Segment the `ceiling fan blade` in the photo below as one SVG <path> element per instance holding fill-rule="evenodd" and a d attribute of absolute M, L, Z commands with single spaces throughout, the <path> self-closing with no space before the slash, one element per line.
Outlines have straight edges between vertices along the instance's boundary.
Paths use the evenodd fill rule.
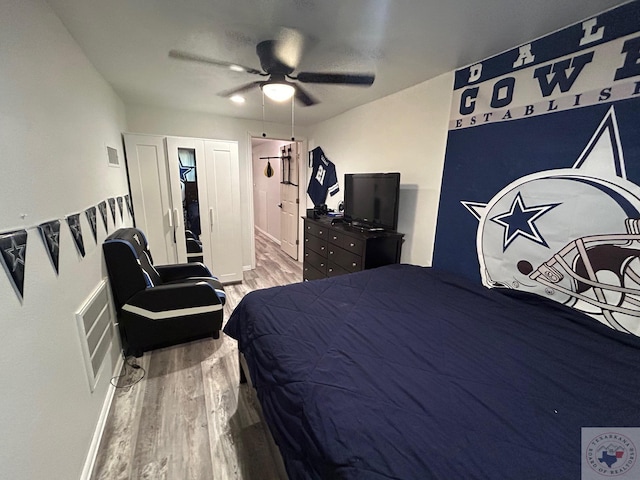
<path fill-rule="evenodd" d="M 231 62 L 222 61 L 191 53 L 177 50 L 169 50 L 169 57 L 181 60 L 198 62 L 216 66 L 225 68 L 236 71 L 241 71 L 253 74 L 258 74 L 264 76 L 268 75 L 262 71 Z"/>
<path fill-rule="evenodd" d="M 311 106 L 320 103 L 315 99 L 299 85 L 295 85 L 295 96 L 296 100 L 303 104 L 305 106 Z"/>
<path fill-rule="evenodd" d="M 239 94 L 244 93 L 250 90 L 261 86 L 265 82 L 259 81 L 254 81 L 236 88 L 217 93 L 219 96 L 226 97 L 230 97 Z"/>
<path fill-rule="evenodd" d="M 372 85 L 375 79 L 375 75 L 371 74 L 338 73 L 324 73 L 302 72 L 295 77 L 291 77 L 301 82 L 306 83 L 342 84 L 349 85 L 357 85 L 368 86 Z"/>

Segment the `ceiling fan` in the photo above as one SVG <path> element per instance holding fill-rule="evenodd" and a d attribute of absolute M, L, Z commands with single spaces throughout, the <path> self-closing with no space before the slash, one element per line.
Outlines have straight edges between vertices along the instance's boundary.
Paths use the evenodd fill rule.
<path fill-rule="evenodd" d="M 299 72 L 294 75 L 302 48 L 300 41 L 293 41 L 266 40 L 257 44 L 256 50 L 262 69 L 260 70 L 230 62 L 218 60 L 195 54 L 172 49 L 169 53 L 169 57 L 182 60 L 199 62 L 236 71 L 268 77 L 267 80 L 254 81 L 233 89 L 221 92 L 217 95 L 229 97 L 247 92 L 255 88 L 259 88 L 270 98 L 276 101 L 282 101 L 290 99 L 293 95 L 303 106 L 309 106 L 320 103 L 298 84 L 301 83 L 331 84 L 369 86 L 373 84 L 375 78 L 373 74 L 326 72 L 328 73 L 310 72 Z"/>

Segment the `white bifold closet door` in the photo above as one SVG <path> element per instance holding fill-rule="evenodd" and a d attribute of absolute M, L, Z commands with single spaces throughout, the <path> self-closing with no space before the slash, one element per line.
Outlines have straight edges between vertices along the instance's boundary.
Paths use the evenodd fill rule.
<path fill-rule="evenodd" d="M 147 180 L 131 181 L 132 195 L 136 223 L 147 235 L 155 263 L 183 263 L 187 261 L 185 232 L 189 219 L 187 213 L 187 203 L 195 197 L 197 201 L 198 238 L 202 244 L 204 262 L 223 284 L 242 281 L 242 259 L 238 151 L 237 142 L 180 137 L 155 137 L 144 135 L 125 134 L 125 146 L 130 177 L 147 176 Z M 138 174 L 140 154 L 136 152 L 150 142 L 148 138 L 153 138 L 156 151 L 162 146 L 163 153 L 156 155 L 156 172 L 152 171 L 151 152 L 147 152 L 143 159 L 148 167 Z M 173 252 L 173 260 L 164 261 L 170 255 L 156 256 L 155 249 Z M 129 163 L 130 150 L 134 161 Z M 185 162 L 185 154 L 192 162 Z M 139 221 L 138 217 L 143 217 L 145 221 Z M 156 206 L 150 211 L 151 204 Z"/>

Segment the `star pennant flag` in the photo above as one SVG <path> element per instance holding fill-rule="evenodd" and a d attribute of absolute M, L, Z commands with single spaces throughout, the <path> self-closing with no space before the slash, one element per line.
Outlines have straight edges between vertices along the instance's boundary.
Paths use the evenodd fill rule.
<path fill-rule="evenodd" d="M 96 208 L 95 206 L 87 209 L 85 212 L 87 219 L 90 225 L 94 240 L 97 244 L 97 223 L 96 212 Z"/>
<path fill-rule="evenodd" d="M 120 215 L 121 216 L 121 220 L 123 220 L 123 213 L 124 215 L 123 208 L 123 198 L 121 197 L 117 197 L 117 202 Z"/>
<path fill-rule="evenodd" d="M 27 230 L 19 230 L 0 234 L 0 258 L 9 278 L 21 301 L 23 297 L 24 280 L 27 239 Z"/>
<path fill-rule="evenodd" d="M 112 218 L 115 226 L 116 219 L 116 215 L 115 198 L 108 198 L 108 201 L 112 216 Z"/>
<path fill-rule="evenodd" d="M 127 208 L 131 217 L 133 217 L 133 209 L 130 196 L 128 193 L 124 198 L 125 198 L 125 202 L 127 206 Z"/>
<path fill-rule="evenodd" d="M 107 209 L 107 205 L 106 200 L 98 204 L 98 209 L 100 212 L 106 232 L 108 233 L 108 224 Z"/>
<path fill-rule="evenodd" d="M 38 227 L 50 259 L 57 275 L 59 272 L 59 253 L 60 231 L 60 220 L 54 220 L 39 225 Z"/>
<path fill-rule="evenodd" d="M 74 241 L 78 250 L 82 257 L 86 256 L 85 255 L 85 251 L 82 234 L 80 222 L 80 214 L 72 214 L 67 217 L 67 222 L 71 231 Z"/>

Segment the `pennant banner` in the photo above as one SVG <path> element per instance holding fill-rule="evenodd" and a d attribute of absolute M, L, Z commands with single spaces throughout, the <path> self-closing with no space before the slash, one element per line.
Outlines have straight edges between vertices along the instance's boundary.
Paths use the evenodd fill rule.
<path fill-rule="evenodd" d="M 94 238 L 94 242 L 95 240 L 97 244 L 97 224 L 96 211 L 96 207 L 91 207 L 84 211 L 86 212 L 85 213 L 87 218 Z"/>
<path fill-rule="evenodd" d="M 108 233 L 108 225 L 107 210 L 107 206 L 106 201 L 103 201 L 98 204 L 98 209 L 100 212 L 104 226 L 106 232 Z"/>
<path fill-rule="evenodd" d="M 0 234 L 0 258 L 9 278 L 21 301 L 23 296 L 25 265 L 27 240 L 27 230 L 19 230 L 11 232 Z"/>
<path fill-rule="evenodd" d="M 50 259 L 57 275 L 59 272 L 59 257 L 60 225 L 60 220 L 54 220 L 39 225 L 38 227 Z"/>
<path fill-rule="evenodd" d="M 125 200 L 129 213 L 133 218 L 133 210 L 130 196 L 128 194 L 126 195 L 125 196 Z"/>
<path fill-rule="evenodd" d="M 71 231 L 75 243 L 78 250 L 82 257 L 85 257 L 85 252 L 80 222 L 80 214 L 72 214 L 67 217 L 67 222 Z"/>
<path fill-rule="evenodd" d="M 115 198 L 108 198 L 108 201 L 112 216 L 113 221 L 115 227 L 116 217 L 116 213 Z"/>
<path fill-rule="evenodd" d="M 123 207 L 123 198 L 121 197 L 117 197 L 117 202 L 120 215 L 122 220 L 124 219 L 123 214 L 124 216 Z"/>

